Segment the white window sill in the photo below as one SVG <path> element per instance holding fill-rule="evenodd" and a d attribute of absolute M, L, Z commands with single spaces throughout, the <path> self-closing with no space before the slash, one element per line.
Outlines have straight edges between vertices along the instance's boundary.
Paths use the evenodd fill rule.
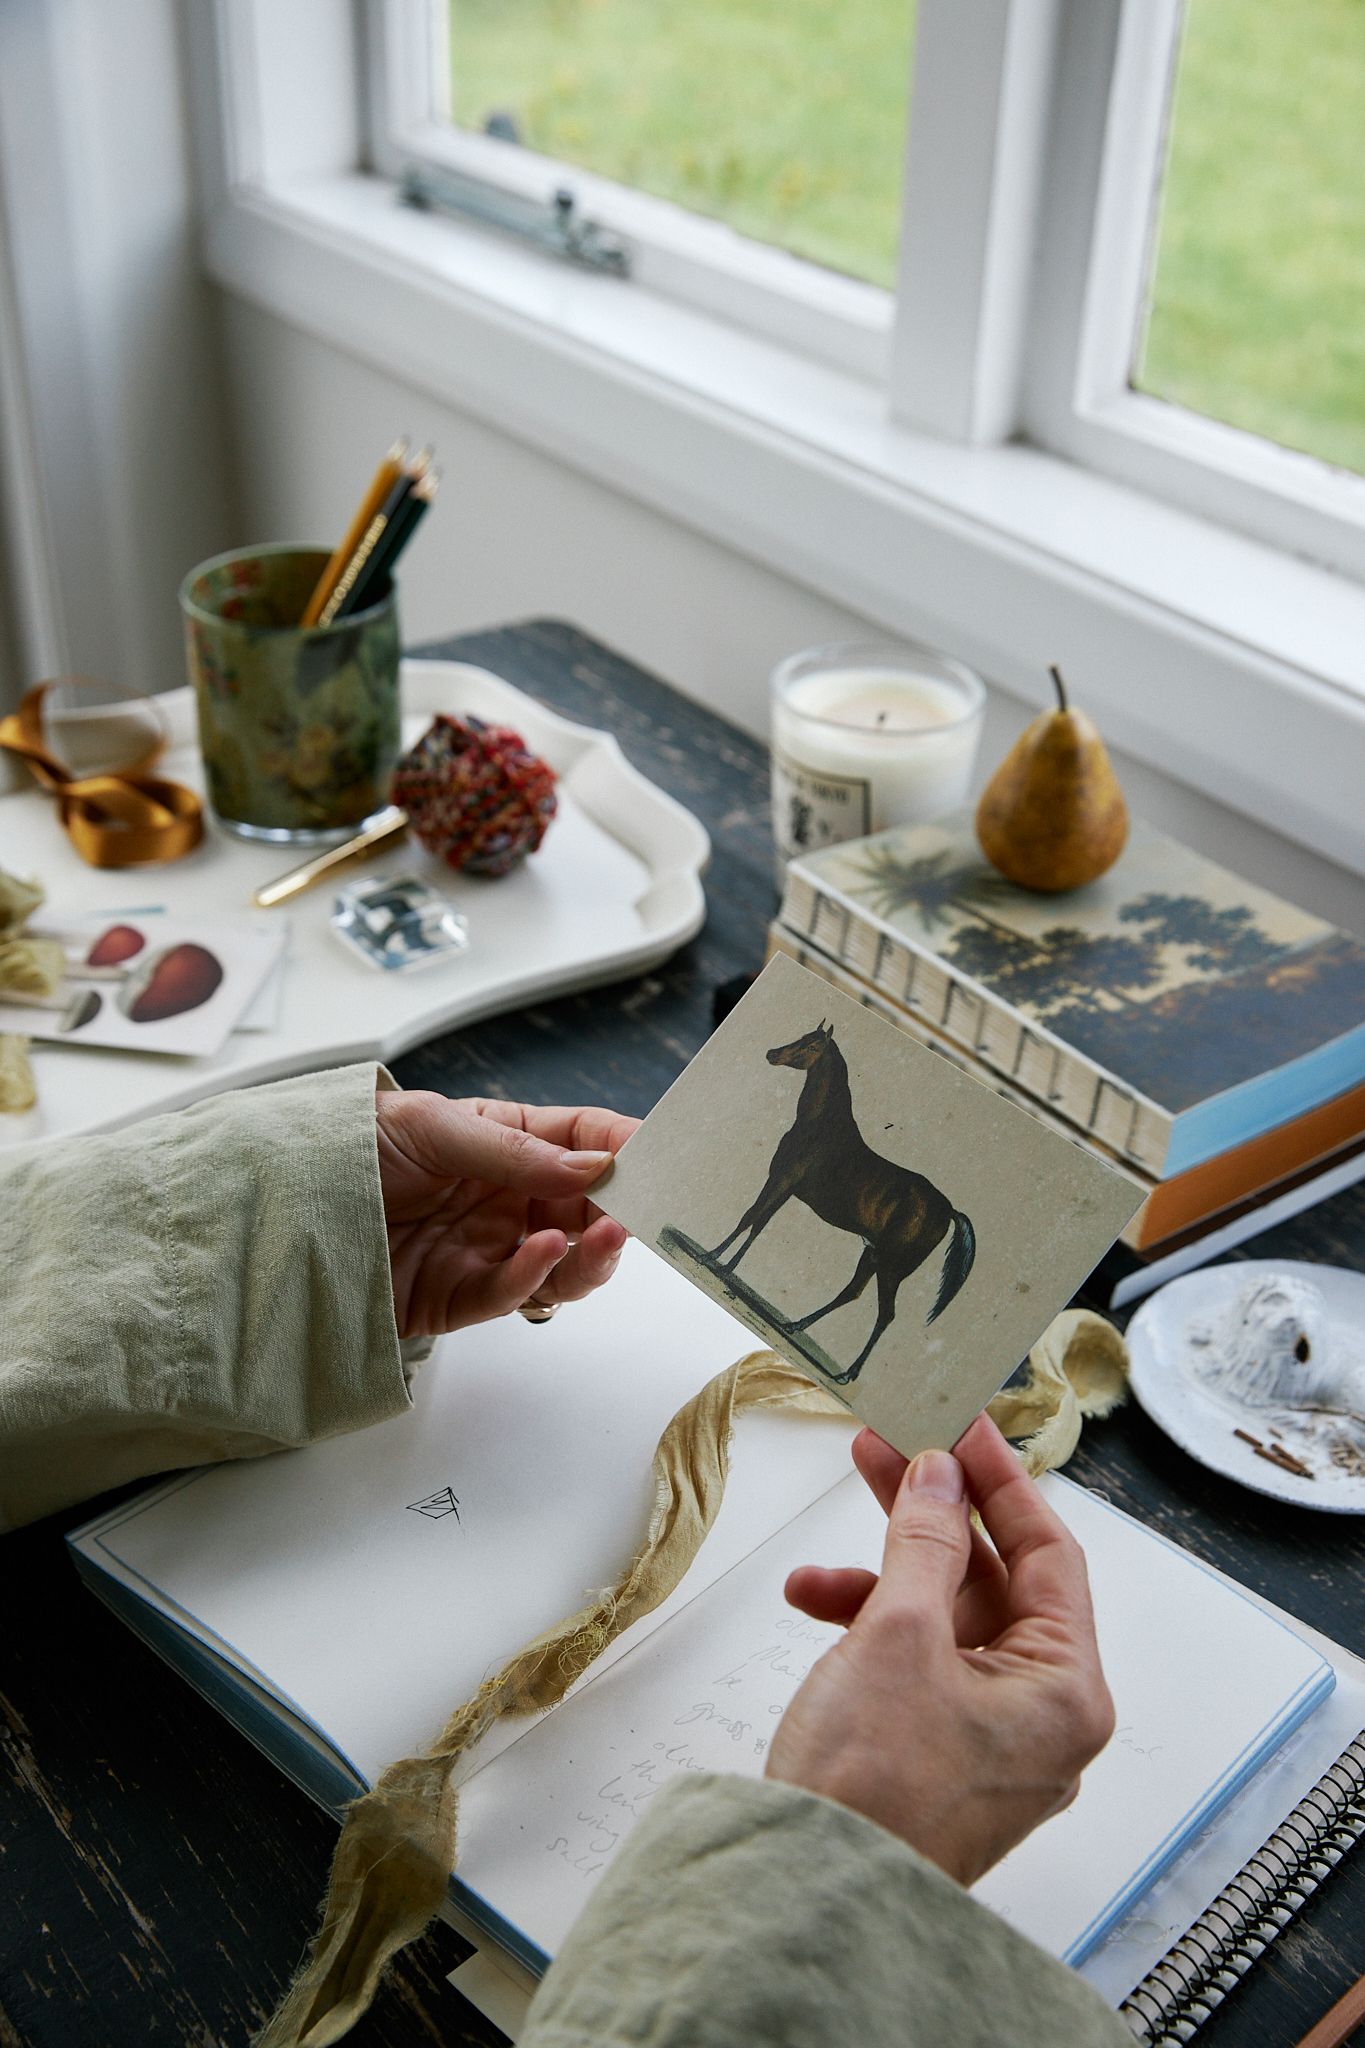
<path fill-rule="evenodd" d="M 397 205 L 390 185 L 375 177 L 332 176 L 227 198 L 207 223 L 208 266 L 216 281 L 287 320 L 686 523 L 886 627 L 950 647 L 1015 696 L 1042 703 L 1048 662 L 1059 661 L 1117 746 L 1359 872 L 1365 868 L 1365 591 L 1357 584 L 1026 447 L 971 449 L 928 439 L 890 422 L 876 387 L 629 285 L 576 270 L 489 233 Z"/>

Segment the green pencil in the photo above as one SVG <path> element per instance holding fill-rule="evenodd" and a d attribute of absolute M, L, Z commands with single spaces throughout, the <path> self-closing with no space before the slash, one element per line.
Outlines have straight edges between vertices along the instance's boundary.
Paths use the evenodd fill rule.
<path fill-rule="evenodd" d="M 385 584 L 391 579 L 397 559 L 433 500 L 439 486 L 439 472 L 431 470 L 414 483 L 375 541 L 336 615 L 343 618 L 377 600 Z"/>

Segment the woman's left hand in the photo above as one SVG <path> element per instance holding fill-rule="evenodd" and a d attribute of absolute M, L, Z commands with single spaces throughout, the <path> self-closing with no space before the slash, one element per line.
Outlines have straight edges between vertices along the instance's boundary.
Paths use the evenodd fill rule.
<path fill-rule="evenodd" d="M 483 1098 L 451 1100 L 432 1093 L 394 1091 L 376 1096 L 378 1158 L 392 1272 L 395 1314 L 400 1337 L 430 1336 L 500 1316 L 521 1307 L 532 1295 L 543 1307 L 579 1299 L 605 1282 L 614 1270 L 628 1233 L 588 1201 L 587 1192 L 638 1125 L 636 1119 L 601 1108 L 546 1108 Z"/>

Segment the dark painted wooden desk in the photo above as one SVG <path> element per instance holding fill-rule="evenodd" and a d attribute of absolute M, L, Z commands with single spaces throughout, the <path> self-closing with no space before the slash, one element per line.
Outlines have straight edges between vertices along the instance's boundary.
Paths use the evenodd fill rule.
<path fill-rule="evenodd" d="M 149 2043 L 242 2048 L 266 2014 L 309 1934 L 333 1839 L 333 1827 L 78 1584 L 63 1552 L 62 1527 L 53 1522 L 0 1540 L 0 2048 L 148 2048 Z M 758 963 L 773 902 L 762 747 L 570 629 L 543 622 L 424 649 L 483 662 L 582 722 L 612 728 L 635 763 L 702 817 L 715 839 L 706 930 L 664 969 L 637 981 L 536 1007 L 430 1043 L 397 1064 L 402 1082 L 444 1091 L 649 1108 L 709 1032 L 713 987 Z M 1203 1472 L 1131 1408 L 1088 1432 L 1071 1470 L 1133 1513 L 1351 1646 L 1365 1652 L 1365 1525 L 1278 1507 Z M 1291 2044 L 1365 1966 L 1365 1852 L 1355 1854 L 1199 2037 L 1212 2048 Z M 357 2048 L 496 2042 L 501 2038 L 443 1982 L 465 1951 L 455 1935 L 439 1929 L 400 1960 L 370 2017 L 351 2036 Z M 1365 1266 L 1365 1194 L 1358 1188 L 1245 1249 L 1246 1256 L 1280 1255 Z"/>

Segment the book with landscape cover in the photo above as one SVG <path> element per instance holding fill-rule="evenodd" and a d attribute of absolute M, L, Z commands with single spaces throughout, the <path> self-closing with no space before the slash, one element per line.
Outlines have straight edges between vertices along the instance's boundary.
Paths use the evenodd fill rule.
<path fill-rule="evenodd" d="M 775 920 L 769 930 L 768 955 L 783 953 L 900 1028 L 983 1085 L 989 1087 L 1057 1132 L 1126 1170 L 1147 1191 L 1141 1206 L 1120 1234 L 1120 1243 L 1135 1252 L 1163 1251 L 1202 1233 L 1214 1221 L 1255 1212 L 1271 1194 L 1303 1183 L 1365 1146 L 1365 1084 L 1203 1163 L 1166 1178 L 1153 1176 L 1068 1122 L 1047 1105 L 1030 1096 L 976 1056 Z"/>
<path fill-rule="evenodd" d="M 1365 945 L 1138 822 L 1117 866 L 1083 889 L 1052 897 L 1025 891 L 1003 878 L 982 858 L 967 808 L 931 824 L 902 827 L 799 857 L 789 865 L 781 923 L 1117 1155 L 1158 1179 L 1178 1174 L 1303 1115 L 1365 1082 Z"/>

